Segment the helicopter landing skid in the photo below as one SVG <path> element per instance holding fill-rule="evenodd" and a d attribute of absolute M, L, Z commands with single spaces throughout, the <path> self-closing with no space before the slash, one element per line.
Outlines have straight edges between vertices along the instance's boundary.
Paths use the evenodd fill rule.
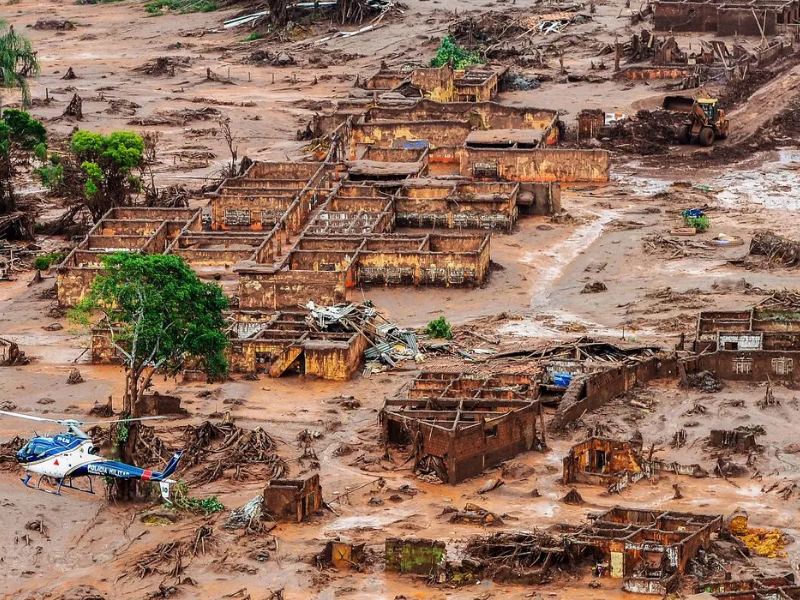
<path fill-rule="evenodd" d="M 80 487 L 74 485 L 72 476 L 70 477 L 59 479 L 52 478 L 41 474 L 35 486 L 29 483 L 32 476 L 31 474 L 27 474 L 25 478 L 20 480 L 27 487 L 39 491 L 55 495 L 61 495 L 61 489 L 65 488 L 87 493 L 94 494 L 92 482 L 91 478 L 87 476 L 89 483 L 89 487 L 88 489 Z M 53 491 L 41 487 L 41 483 L 45 478 L 49 479 L 53 479 L 58 482 L 57 490 Z"/>

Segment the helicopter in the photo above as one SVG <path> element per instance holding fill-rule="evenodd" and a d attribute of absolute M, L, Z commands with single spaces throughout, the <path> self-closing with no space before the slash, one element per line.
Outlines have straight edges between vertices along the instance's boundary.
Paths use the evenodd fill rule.
<path fill-rule="evenodd" d="M 137 479 L 159 483 L 162 498 L 169 504 L 170 485 L 177 482 L 168 477 L 175 471 L 183 453 L 176 450 L 163 471 L 152 471 L 104 458 L 98 455 L 91 438 L 79 428 L 86 425 L 159 419 L 164 417 L 147 417 L 91 422 L 86 422 L 69 419 L 52 419 L 0 410 L 0 414 L 29 420 L 52 423 L 66 427 L 68 432 L 49 437 L 36 435 L 16 453 L 17 462 L 21 464 L 28 473 L 21 481 L 26 487 L 61 496 L 62 487 L 93 494 L 92 476 L 108 476 L 121 479 Z M 54 480 L 59 484 L 54 492 L 41 487 L 42 481 L 46 478 Z M 75 486 L 74 479 L 79 477 L 86 477 L 89 483 L 88 488 Z M 35 486 L 30 482 L 34 474 L 40 475 Z"/>

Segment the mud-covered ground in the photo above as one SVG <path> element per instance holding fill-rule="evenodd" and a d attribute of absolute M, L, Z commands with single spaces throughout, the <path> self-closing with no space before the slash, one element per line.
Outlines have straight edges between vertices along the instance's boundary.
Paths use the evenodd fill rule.
<path fill-rule="evenodd" d="M 5 598 L 164 598 L 174 585 L 184 598 L 267 598 L 282 588 L 284 598 L 633 598 L 607 578 L 598 589 L 589 588 L 589 572 L 556 572 L 552 583 L 537 587 L 518 587 L 482 582 L 457 589 L 384 573 L 379 559 L 363 573 L 317 570 L 312 559 L 328 539 L 341 535 L 380 553 L 385 537 L 410 535 L 446 540 L 449 558 L 458 558 L 466 538 L 486 531 L 476 525 L 453 525 L 440 515 L 445 508 L 473 502 L 504 516 L 506 529 L 530 529 L 583 521 L 587 514 L 618 504 L 728 515 L 736 506 L 748 510 L 753 525 L 778 527 L 798 539 L 797 493 L 783 499 L 762 490 L 798 478 L 795 391 L 775 388 L 780 406 L 759 409 L 763 386 L 729 385 L 715 395 L 679 389 L 676 382 L 659 383 L 613 402 L 548 443 L 548 452 L 524 454 L 505 466 L 457 486 L 431 484 L 415 477 L 401 458 L 382 459 L 377 416 L 385 397 L 395 394 L 421 366 L 408 363 L 387 373 L 336 383 L 292 377 L 210 385 L 158 379 L 155 390 L 180 395 L 189 416 L 155 426 L 161 433 L 228 411 L 241 427 L 263 426 L 275 439 L 292 477 L 312 472 L 316 466 L 295 440 L 307 428 L 322 433 L 312 444 L 326 500 L 333 508 L 302 524 L 280 524 L 267 536 L 248 536 L 222 529 L 227 512 L 209 518 L 185 516 L 172 525 L 143 524 L 139 515 L 152 505 L 124 505 L 72 491 L 58 497 L 24 489 L 15 468 L 0 470 L 0 588 Z M 568 216 L 521 218 L 513 234 L 494 234 L 490 247 L 497 267 L 482 289 L 355 289 L 353 299 L 370 298 L 393 322 L 416 327 L 443 313 L 452 323 L 500 337 L 505 348 L 584 335 L 674 346 L 682 332 L 691 340 L 698 309 L 751 306 L 776 289 L 799 287 L 796 270 L 742 260 L 754 232 L 766 228 L 799 239 L 800 152 L 790 149 L 759 152 L 734 165 L 704 165 L 699 148 L 668 148 L 680 161 L 615 156 L 610 185 L 565 188 L 561 202 Z M 320 102 L 346 97 L 356 79 L 373 73 L 383 59 L 391 66 L 429 60 L 447 28 L 467 11 L 508 11 L 509 3 L 447 0 L 409 0 L 374 31 L 318 44 L 330 24 L 321 20 L 297 40 L 244 42 L 247 28 L 224 30 L 221 23 L 238 9 L 201 14 L 148 17 L 138 1 L 89 5 L 22 0 L 3 4 L 2 16 L 30 37 L 38 51 L 43 73 L 33 82 L 34 112 L 57 135 L 67 135 L 77 127 L 104 131 L 127 128 L 160 132 L 159 183 L 198 187 L 228 159 L 215 119 L 227 116 L 239 139 L 239 155 L 262 160 L 302 159 L 302 144 L 294 139 Z M 32 273 L 22 273 L 12 282 L 0 282 L 0 337 L 13 338 L 35 360 L 29 365 L 0 370 L 0 403 L 4 408 L 45 416 L 84 416 L 97 401 L 122 398 L 122 371 L 87 364 L 88 338 L 55 312 L 46 292 L 55 279 L 28 286 Z M 624 440 L 637 429 L 656 456 L 713 469 L 715 459 L 704 443 L 710 429 L 760 424 L 767 433 L 758 439 L 763 448 L 749 472 L 759 477 L 689 479 L 671 475 L 641 482 L 613 497 L 599 487 L 577 486 L 586 503 L 578 507 L 562 503 L 561 460 L 571 445 L 597 424 Z M 558 77 L 534 90 L 503 93 L 501 102 L 561 109 L 567 122 L 585 107 L 627 112 L 656 107 L 667 91 L 662 83 L 562 82 Z M 624 1 L 598 2 L 594 20 L 572 26 L 552 40 L 566 49 L 563 62 L 570 71 L 587 72 L 601 45 L 638 31 L 620 16 Z M 778 75 L 736 109 L 729 144 L 740 144 L 795 99 L 797 66 Z M 143 577 L 137 563 L 160 544 L 192 541 L 199 526 L 212 526 L 213 536 L 203 551 L 187 553 L 176 576 L 169 561 Z M 197 497 L 217 496 L 227 509 L 240 506 L 261 492 L 265 481 L 234 481 L 227 477 L 191 491 Z M 680 222 L 680 210 L 703 206 L 711 222 L 710 232 L 672 244 L 662 242 Z M 800 546 L 792 542 L 786 559 L 759 559 L 736 568 L 773 573 L 797 568 Z M 257 50 L 289 52 L 296 64 L 283 67 L 254 65 L 246 61 Z M 220 113 L 152 126 L 136 125 L 169 112 L 209 108 Z M 0 419 L 0 442 L 33 434 L 27 422 Z M 149 75 L 138 68 L 163 56 L 178 60 L 173 74 Z M 78 123 L 60 116 L 74 92 L 83 97 L 84 120 Z M 27 28 L 40 19 L 70 19 L 77 28 L 61 32 Z M 704 243 L 722 233 L 743 238 L 742 246 L 712 247 Z M 476 493 L 488 479 L 501 476 L 506 485 L 483 496 Z M 687 445 L 677 450 L 669 446 L 674 432 L 686 429 Z M 580 294 L 586 283 L 604 282 L 605 293 Z M 85 382 L 67 386 L 70 369 L 78 367 Z M 24 528 L 38 518 L 46 524 L 46 534 Z M 543 7 L 525 0 L 512 7 L 541 12 Z M 429 357 L 427 365 L 455 364 L 455 359 Z M 558 61 L 552 59 L 540 72 L 557 75 Z M 353 396 L 361 406 L 348 410 L 341 398 Z M 474 347 L 477 339 L 461 334 L 457 341 Z M 230 78 L 230 84 L 207 79 L 207 68 L 219 78 Z M 684 498 L 675 501 L 673 483 L 679 483 Z M 693 36 L 679 36 L 679 44 L 698 43 Z M 43 329 L 56 321 L 65 327 L 57 332 Z M 78 78 L 60 80 L 70 66 Z M 687 416 L 699 404 L 705 412 Z M 39 239 L 44 246 L 64 241 Z"/>

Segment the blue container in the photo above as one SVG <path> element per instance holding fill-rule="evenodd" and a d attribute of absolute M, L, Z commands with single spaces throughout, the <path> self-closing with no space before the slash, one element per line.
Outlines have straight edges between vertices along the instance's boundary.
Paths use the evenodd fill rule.
<path fill-rule="evenodd" d="M 573 377 L 573 373 L 559 372 L 554 372 L 552 375 L 553 382 L 555 386 L 567 388 L 568 387 Z"/>

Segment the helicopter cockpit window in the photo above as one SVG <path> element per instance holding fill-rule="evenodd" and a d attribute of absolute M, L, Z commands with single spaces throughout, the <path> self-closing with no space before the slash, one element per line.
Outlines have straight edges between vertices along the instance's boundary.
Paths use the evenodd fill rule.
<path fill-rule="evenodd" d="M 33 442 L 29 442 L 19 450 L 18 455 L 21 458 L 30 458 L 38 454 L 39 447 Z"/>

